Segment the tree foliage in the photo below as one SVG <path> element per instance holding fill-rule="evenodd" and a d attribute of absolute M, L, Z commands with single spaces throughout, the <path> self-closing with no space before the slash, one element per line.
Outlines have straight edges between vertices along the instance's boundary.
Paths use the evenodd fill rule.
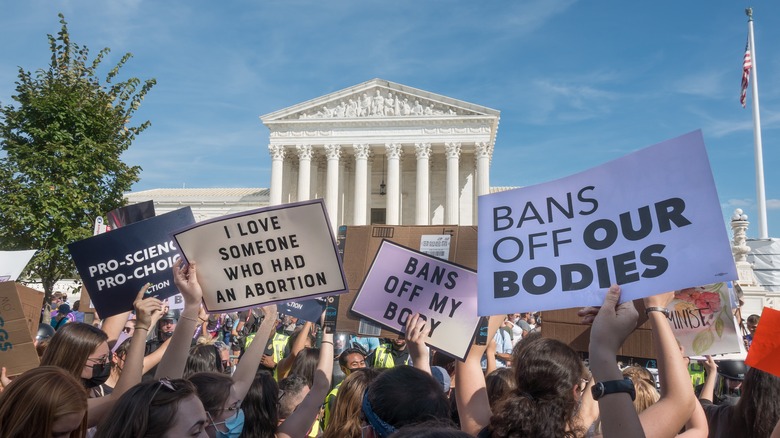
<path fill-rule="evenodd" d="M 0 249 L 39 249 L 25 273 L 33 278 L 40 278 L 49 298 L 55 281 L 71 277 L 75 272 L 66 244 L 91 236 L 95 218 L 123 205 L 123 195 L 138 179 L 140 167 L 126 165 L 120 157 L 138 135 L 151 124 L 148 120 L 134 127 L 130 125 L 133 114 L 156 81 L 152 79 L 143 82 L 134 77 L 117 83 L 117 75 L 132 55 L 128 53 L 100 80 L 98 71 L 110 48 L 104 48 L 90 61 L 88 48 L 71 41 L 64 15 L 60 14 L 61 31 L 56 36 L 48 35 L 51 57 L 48 69 L 39 69 L 33 74 L 20 67 L 13 99 L 18 105 L 0 105 L 0 146 L 5 153 L 0 159 Z"/>

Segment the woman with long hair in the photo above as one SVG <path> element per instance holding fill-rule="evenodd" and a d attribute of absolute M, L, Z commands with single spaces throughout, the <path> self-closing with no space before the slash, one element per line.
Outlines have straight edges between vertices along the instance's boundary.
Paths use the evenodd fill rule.
<path fill-rule="evenodd" d="M 112 355 L 107 343 L 108 337 L 104 332 L 88 324 L 74 322 L 63 326 L 52 338 L 41 359 L 41 365 L 45 366 L 49 365 L 61 368 L 80 381 L 87 390 L 91 390 L 105 383 L 111 373 Z M 162 302 L 155 298 L 144 298 L 148 285 L 140 290 L 134 304 L 138 322 L 135 329 L 122 372 L 112 393 L 104 396 L 96 396 L 88 399 L 89 412 L 88 419 L 90 427 L 97 425 L 111 408 L 112 404 L 126 391 L 141 380 L 145 342 L 147 333 L 154 319 L 162 311 Z"/>
<path fill-rule="evenodd" d="M 329 424 L 322 438 L 360 438 L 362 425 L 361 412 L 363 397 L 369 385 L 380 373 L 383 369 L 361 368 L 353 371 L 348 375 L 341 385 L 332 411 Z"/>
<path fill-rule="evenodd" d="M 109 414 L 98 427 L 95 438 L 163 438 L 171 436 L 207 437 L 205 430 L 208 419 L 202 404 L 196 394 L 194 386 L 190 382 L 180 379 L 169 380 L 164 379 L 157 381 L 152 381 L 136 385 L 121 396 Z"/>
<path fill-rule="evenodd" d="M 246 395 L 242 403 L 242 408 L 244 411 L 246 424 L 252 427 L 245 427 L 241 434 L 241 438 L 274 438 L 275 434 L 276 426 L 279 420 L 278 410 L 279 388 L 277 383 L 270 372 L 266 370 L 258 370 L 249 391 Z"/>
<path fill-rule="evenodd" d="M 660 396 L 655 384 L 655 380 L 651 372 L 642 366 L 631 366 L 626 368 L 622 372 L 623 376 L 631 379 L 634 385 L 636 396 L 633 402 L 637 413 L 640 413 L 658 401 Z"/>
<path fill-rule="evenodd" d="M 42 437 L 85 438 L 87 429 L 87 393 L 81 382 L 63 369 L 53 366 L 43 366 L 27 371 L 12 381 L 0 395 L 0 436 L 7 438 Z"/>

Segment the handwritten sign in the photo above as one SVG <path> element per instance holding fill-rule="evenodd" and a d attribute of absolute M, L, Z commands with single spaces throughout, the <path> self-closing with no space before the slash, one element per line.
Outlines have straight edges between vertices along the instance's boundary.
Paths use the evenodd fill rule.
<path fill-rule="evenodd" d="M 404 331 L 407 318 L 415 313 L 419 313 L 426 320 L 429 333 L 426 343 L 459 359 L 465 359 L 479 321 L 476 310 L 476 297 L 477 277 L 474 271 L 396 244 L 384 239 L 352 305 L 352 311 L 393 331 L 400 333 Z"/>
<path fill-rule="evenodd" d="M 37 331 L 38 320 L 43 300 L 43 293 L 25 287 L 12 282 L 2 282 L 0 286 L 0 364 L 7 368 L 7 375 L 12 376 L 20 374 L 39 365 L 39 359 L 33 343 L 32 327 Z M 34 319 L 28 320 L 31 308 L 38 307 Z"/>
<path fill-rule="evenodd" d="M 174 237 L 186 260 L 197 261 L 199 281 L 204 291 L 204 304 L 209 312 L 226 312 L 271 303 L 297 300 L 301 298 L 343 293 L 347 287 L 336 246 L 324 206 L 322 199 L 265 208 L 222 217 L 176 231 Z"/>
<path fill-rule="evenodd" d="M 479 269 L 479 315 L 600 305 L 610 284 L 622 285 L 624 300 L 646 297 L 660 292 L 737 279 L 737 275 L 701 133 L 697 131 L 636 152 L 593 169 L 552 182 L 479 197 L 478 263 Z"/>
<path fill-rule="evenodd" d="M 179 248 L 170 236 L 171 232 L 195 222 L 191 209 L 187 207 L 122 227 L 112 231 L 95 236 L 67 245 L 91 300 L 102 319 L 107 317 L 132 310 L 132 303 L 143 285 L 150 282 L 149 295 L 162 299 L 166 298 L 178 292 L 173 282 L 172 266 L 180 256 Z"/>
<path fill-rule="evenodd" d="M 739 352 L 741 341 L 737 331 L 732 311 L 729 287 L 727 283 L 718 283 L 710 285 L 683 289 L 675 293 L 675 298 L 669 305 L 670 315 L 669 320 L 675 336 L 688 355 L 713 355 Z"/>

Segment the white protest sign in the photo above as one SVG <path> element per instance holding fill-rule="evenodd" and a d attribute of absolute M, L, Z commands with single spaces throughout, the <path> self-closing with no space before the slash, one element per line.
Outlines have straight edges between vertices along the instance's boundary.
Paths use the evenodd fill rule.
<path fill-rule="evenodd" d="M 426 320 L 426 328 L 429 332 L 427 344 L 462 360 L 466 356 L 479 320 L 476 309 L 477 302 L 476 295 L 477 279 L 474 271 L 384 240 L 381 245 L 350 310 L 361 316 L 399 333 L 404 331 L 407 318 L 417 312 Z"/>
<path fill-rule="evenodd" d="M 675 292 L 675 298 L 668 306 L 670 313 L 669 321 L 676 338 L 684 349 L 686 355 L 693 356 L 722 354 L 739 352 L 742 341 L 738 334 L 730 302 L 731 302 L 728 284 L 724 282 L 698 287 L 688 288 Z"/>
<path fill-rule="evenodd" d="M 600 305 L 610 284 L 621 284 L 624 300 L 640 298 L 666 291 L 736 279 L 737 275 L 711 171 L 700 130 L 639 151 L 590 170 L 548 183 L 479 197 L 478 261 L 479 271 L 479 314 L 483 315 Z"/>
<path fill-rule="evenodd" d="M 38 250 L 23 250 L 19 251 L 0 251 L 0 282 L 5 281 L 16 281 L 19 276 L 37 251 Z"/>
<path fill-rule="evenodd" d="M 176 231 L 173 235 L 186 260 L 198 262 L 198 278 L 204 292 L 204 303 L 208 312 L 226 312 L 280 301 L 285 302 L 302 298 L 344 293 L 347 287 L 336 245 L 322 199 L 259 209 L 213 219 Z"/>

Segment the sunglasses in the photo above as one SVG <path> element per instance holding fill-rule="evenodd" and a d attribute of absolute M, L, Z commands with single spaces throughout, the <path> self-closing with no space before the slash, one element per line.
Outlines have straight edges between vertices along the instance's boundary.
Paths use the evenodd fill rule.
<path fill-rule="evenodd" d="M 171 392 L 176 392 L 176 389 L 173 384 L 170 380 L 166 378 L 163 378 L 157 381 L 158 384 L 151 398 L 150 399 L 150 404 L 152 400 L 153 401 L 160 389 L 164 387 L 165 388 Z"/>
<path fill-rule="evenodd" d="M 100 358 L 88 358 L 87 361 L 91 361 L 93 362 L 93 366 L 96 365 L 105 365 L 108 363 L 110 363 L 112 358 L 113 354 L 114 353 L 110 352 L 108 354 Z"/>

